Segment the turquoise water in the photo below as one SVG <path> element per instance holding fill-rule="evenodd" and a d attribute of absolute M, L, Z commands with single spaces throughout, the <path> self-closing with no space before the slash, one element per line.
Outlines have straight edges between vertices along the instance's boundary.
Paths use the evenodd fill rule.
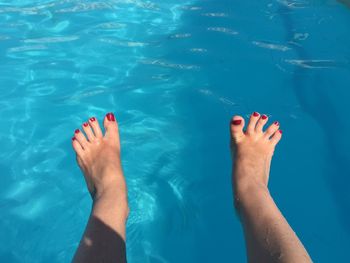
<path fill-rule="evenodd" d="M 275 153 L 270 181 L 271 191 L 282 211 L 309 251 L 315 262 L 347 262 L 350 243 L 350 152 L 349 92 L 350 74 L 350 9 L 335 1 L 303 1 L 281 0 L 277 1 L 173 0 L 140 1 L 136 0 L 94 1 L 63 0 L 59 1 L 0 1 L 0 136 L 1 140 L 0 163 L 1 184 L 0 195 L 0 262 L 70 262 L 86 224 L 91 204 L 84 180 L 76 164 L 70 141 L 74 130 L 90 116 L 103 117 L 106 112 L 114 111 L 120 123 L 124 169 L 129 189 L 131 212 L 128 224 L 128 262 L 245 262 L 245 249 L 240 225 L 233 211 L 230 181 L 230 158 L 228 144 L 228 122 L 233 114 L 247 115 L 256 110 L 281 122 L 284 136 Z"/>

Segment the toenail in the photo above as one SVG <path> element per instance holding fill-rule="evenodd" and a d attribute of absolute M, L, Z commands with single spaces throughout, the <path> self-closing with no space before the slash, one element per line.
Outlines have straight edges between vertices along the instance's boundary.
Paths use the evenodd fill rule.
<path fill-rule="evenodd" d="M 97 119 L 95 117 L 91 117 L 90 120 L 92 122 L 93 122 Z"/>
<path fill-rule="evenodd" d="M 106 116 L 109 121 L 115 121 L 115 118 L 113 113 L 107 113 Z"/>
<path fill-rule="evenodd" d="M 279 122 L 277 121 L 273 123 L 277 126 L 279 126 Z"/>
<path fill-rule="evenodd" d="M 83 123 L 83 126 L 86 127 L 88 126 L 88 123 L 84 122 L 86 123 Z"/>
<path fill-rule="evenodd" d="M 72 137 L 72 141 L 76 140 L 76 138 L 74 137 Z"/>
<path fill-rule="evenodd" d="M 282 131 L 282 130 L 279 130 L 280 134 L 284 133 Z"/>
<path fill-rule="evenodd" d="M 77 134 L 81 131 L 78 129 L 77 129 L 75 130 L 75 134 Z"/>
<path fill-rule="evenodd" d="M 240 125 L 242 121 L 243 120 L 234 120 L 231 122 L 235 125 Z"/>
<path fill-rule="evenodd" d="M 258 112 L 254 112 L 253 115 L 254 116 L 256 117 L 260 115 L 259 114 Z"/>
<path fill-rule="evenodd" d="M 264 113 L 264 115 L 262 115 L 262 119 L 264 120 L 268 118 L 267 117 Z"/>

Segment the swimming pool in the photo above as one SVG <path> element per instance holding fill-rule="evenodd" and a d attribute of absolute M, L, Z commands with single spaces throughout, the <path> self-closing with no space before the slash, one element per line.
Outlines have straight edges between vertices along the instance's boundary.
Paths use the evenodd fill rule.
<path fill-rule="evenodd" d="M 228 144 L 228 121 L 233 114 L 247 115 L 256 110 L 281 122 L 284 136 L 275 153 L 270 180 L 271 191 L 282 211 L 309 251 L 315 262 L 346 262 L 350 240 L 350 171 L 349 108 L 350 10 L 336 1 L 245 1 L 205 0 L 197 1 L 167 0 L 141 1 L 137 0 L 91 1 L 64 0 L 58 1 L 0 1 L 0 114 L 2 122 L 0 129 L 1 142 L 0 169 L 2 184 L 0 191 L 0 262 L 69 262 L 78 244 L 90 211 L 91 202 L 83 177 L 76 165 L 70 139 L 75 128 L 90 116 L 102 117 L 106 112 L 114 111 L 120 123 L 124 170 L 128 184 L 131 212 L 128 224 L 128 262 L 245 262 L 245 249 L 240 225 L 233 211 L 230 182 L 230 158 Z"/>

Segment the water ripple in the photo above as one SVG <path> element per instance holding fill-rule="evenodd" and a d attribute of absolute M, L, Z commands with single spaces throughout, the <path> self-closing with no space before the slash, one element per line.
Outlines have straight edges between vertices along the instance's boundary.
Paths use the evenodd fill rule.
<path fill-rule="evenodd" d="M 30 51 L 37 50 L 44 50 L 49 49 L 46 46 L 42 45 L 31 45 L 27 46 L 22 46 L 10 48 L 8 50 L 9 53 L 16 52 Z"/>
<path fill-rule="evenodd" d="M 308 38 L 310 34 L 308 33 L 294 33 L 293 39 L 294 38 L 296 40 L 302 41 L 307 39 Z"/>
<path fill-rule="evenodd" d="M 207 49 L 203 48 L 191 48 L 190 51 L 196 53 L 204 53 L 208 51 Z"/>
<path fill-rule="evenodd" d="M 54 11 L 56 13 L 68 13 L 85 12 L 93 10 L 113 9 L 115 9 L 117 8 L 109 3 L 97 2 L 93 2 L 91 3 L 79 3 L 76 5 L 72 7 L 59 9 Z"/>
<path fill-rule="evenodd" d="M 106 29 L 110 29 L 112 30 L 124 28 L 126 27 L 126 24 L 125 23 L 113 22 L 109 22 L 105 23 L 102 23 L 97 25 L 96 28 Z"/>
<path fill-rule="evenodd" d="M 187 38 L 191 37 L 191 34 L 189 33 L 184 33 L 182 34 L 178 34 L 170 35 L 170 38 L 176 38 L 174 39 L 183 38 Z"/>
<path fill-rule="evenodd" d="M 79 39 L 79 36 L 62 36 L 60 37 L 46 37 L 42 38 L 28 39 L 23 40 L 24 43 L 56 43 L 65 42 L 74 41 Z"/>
<path fill-rule="evenodd" d="M 130 47 L 143 47 L 147 45 L 148 45 L 148 43 L 132 41 L 126 41 L 114 39 L 109 39 L 103 38 L 99 40 L 102 42 L 107 43 L 119 46 Z"/>
<path fill-rule="evenodd" d="M 292 9 L 297 9 L 309 7 L 309 1 L 305 0 L 277 0 L 277 2 L 286 7 Z"/>
<path fill-rule="evenodd" d="M 291 49 L 290 47 L 284 45 L 271 43 L 264 41 L 253 41 L 252 44 L 256 45 L 256 46 L 268 49 L 283 51 L 287 51 Z"/>
<path fill-rule="evenodd" d="M 202 10 L 203 8 L 199 6 L 181 6 L 181 9 L 184 10 L 194 11 L 198 10 Z"/>
<path fill-rule="evenodd" d="M 204 13 L 200 15 L 203 15 L 201 16 L 214 17 L 228 17 L 228 14 L 224 13 Z"/>
<path fill-rule="evenodd" d="M 208 27 L 207 30 L 210 31 L 219 32 L 231 35 L 236 35 L 240 33 L 229 28 L 221 27 Z"/>
<path fill-rule="evenodd" d="M 140 64 L 141 63 L 149 65 L 152 65 L 164 67 L 178 69 L 191 70 L 195 70 L 200 68 L 199 66 L 195 65 L 190 65 L 171 63 L 166 61 L 158 60 L 146 59 L 144 60 L 140 60 Z"/>
<path fill-rule="evenodd" d="M 349 64 L 348 62 L 344 61 L 329 60 L 311 59 L 307 60 L 297 59 L 286 59 L 285 62 L 294 65 L 304 68 L 314 69 L 321 68 L 332 68 L 345 66 Z"/>

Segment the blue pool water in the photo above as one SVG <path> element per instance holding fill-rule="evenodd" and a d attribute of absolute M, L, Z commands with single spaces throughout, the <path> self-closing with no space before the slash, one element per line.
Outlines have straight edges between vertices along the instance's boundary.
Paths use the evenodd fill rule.
<path fill-rule="evenodd" d="M 245 251 L 242 230 L 233 210 L 230 180 L 230 165 L 228 123 L 233 114 L 249 115 L 254 109 L 281 122 L 284 136 L 275 153 L 270 181 L 271 191 L 281 209 L 309 251 L 315 262 L 347 262 L 350 243 L 350 123 L 349 119 L 350 47 L 350 9 L 334 0 L 263 0 L 259 1 L 217 0 L 121 0 L 99 1 L 66 0 L 14 1 L 1 0 L 0 5 L 0 137 L 1 141 L 0 162 L 0 262 L 70 262 L 86 224 L 91 205 L 84 180 L 76 164 L 70 141 L 73 131 L 90 116 L 102 118 L 107 111 L 115 112 L 120 123 L 124 170 L 128 184 L 131 212 L 128 224 L 127 245 L 129 262 L 245 262 Z"/>

